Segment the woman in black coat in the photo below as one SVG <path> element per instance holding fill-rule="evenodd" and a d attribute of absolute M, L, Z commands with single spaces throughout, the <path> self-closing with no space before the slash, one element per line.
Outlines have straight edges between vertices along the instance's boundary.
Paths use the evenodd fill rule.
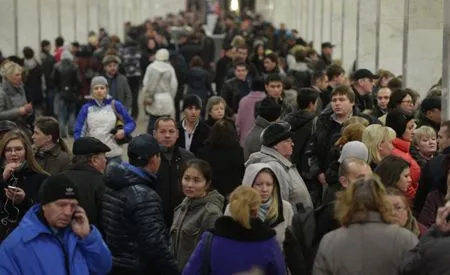
<path fill-rule="evenodd" d="M 235 188 L 241 184 L 245 168 L 243 150 L 239 145 L 239 141 L 235 127 L 227 120 L 222 119 L 215 123 L 210 133 L 206 146 L 200 149 L 197 155 L 199 158 L 209 162 L 212 168 L 212 186 L 221 194 L 226 198 Z"/>

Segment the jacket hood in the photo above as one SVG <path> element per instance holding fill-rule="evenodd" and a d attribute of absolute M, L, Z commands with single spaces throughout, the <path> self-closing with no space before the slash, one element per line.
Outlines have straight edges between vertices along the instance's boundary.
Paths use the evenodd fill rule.
<path fill-rule="evenodd" d="M 227 216 L 223 216 L 218 219 L 215 224 L 214 228 L 210 230 L 213 234 L 219 236 L 239 241 L 246 242 L 258 242 L 267 240 L 273 238 L 276 234 L 274 230 L 264 223 L 259 219 L 255 218 L 250 220 L 251 229 L 247 229 L 243 227 L 240 223 L 236 221 L 231 217 Z"/>
<path fill-rule="evenodd" d="M 150 186 L 156 180 L 156 176 L 147 172 L 142 169 L 127 163 L 117 164 L 114 163 L 107 167 L 106 175 L 105 176 L 106 186 L 112 189 L 117 190 L 130 186 L 141 184 L 146 184 Z"/>
<path fill-rule="evenodd" d="M 40 64 L 33 58 L 31 59 L 25 59 L 24 62 L 24 67 L 30 70 L 31 70 L 37 67 Z"/>
<path fill-rule="evenodd" d="M 265 163 L 255 163 L 251 164 L 246 167 L 242 183 L 242 185 L 252 187 L 258 174 L 264 169 L 268 169 L 272 171 L 275 178 L 275 184 L 277 185 L 278 193 L 277 191 L 278 205 L 278 216 L 276 220 L 272 221 L 270 221 L 270 226 L 273 227 L 279 224 L 284 221 L 283 204 L 281 195 L 280 186 L 279 180 L 276 175 L 272 168 L 267 164 Z"/>
<path fill-rule="evenodd" d="M 156 60 L 149 66 L 155 70 L 161 73 L 163 73 L 171 70 L 172 67 L 170 63 L 163 61 Z"/>
<path fill-rule="evenodd" d="M 186 205 L 185 206 L 189 205 L 192 207 L 200 206 L 204 206 L 207 204 L 211 204 L 216 206 L 220 209 L 222 210 L 224 206 L 224 202 L 225 200 L 223 196 L 217 191 L 215 190 L 211 190 L 213 191 L 208 192 L 206 196 L 201 198 L 194 199 L 186 198 L 183 200 L 182 205 Z"/>
<path fill-rule="evenodd" d="M 293 130 L 296 130 L 301 128 L 307 124 L 312 120 L 314 119 L 315 115 L 314 113 L 308 112 L 303 110 L 299 110 L 299 111 L 288 114 L 284 120 L 290 123 L 291 126 Z"/>
<path fill-rule="evenodd" d="M 264 129 L 265 128 L 270 125 L 270 122 L 268 121 L 264 118 L 260 116 L 257 116 L 255 120 L 255 125 L 256 125 Z"/>

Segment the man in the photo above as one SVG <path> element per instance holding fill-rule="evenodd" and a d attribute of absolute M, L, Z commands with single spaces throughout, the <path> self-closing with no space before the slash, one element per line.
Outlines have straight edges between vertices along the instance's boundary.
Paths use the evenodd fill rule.
<path fill-rule="evenodd" d="M 441 97 L 437 96 L 431 96 L 433 97 L 428 97 L 423 100 L 421 104 L 421 111 L 419 115 L 419 118 L 417 122 L 417 127 L 424 126 L 430 126 L 438 133 L 440 128 L 441 122 Z"/>
<path fill-rule="evenodd" d="M 274 53 L 271 53 L 264 56 L 264 75 L 274 74 L 278 74 L 282 76 L 285 76 L 285 72 L 281 70 L 280 69 L 278 64 L 279 60 L 278 56 Z"/>
<path fill-rule="evenodd" d="M 387 114 L 388 106 L 390 99 L 391 95 L 391 91 L 390 89 L 386 87 L 387 88 L 382 88 L 377 92 L 376 101 L 377 105 L 374 109 L 373 116 L 378 117 L 380 117 Z"/>
<path fill-rule="evenodd" d="M 311 80 L 312 86 L 311 86 L 319 95 L 319 99 L 316 110 L 316 114 L 318 115 L 326 108 L 330 101 L 331 97 L 331 90 L 329 93 L 327 89 L 328 85 L 328 78 L 327 74 L 323 71 L 317 71 L 313 73 Z"/>
<path fill-rule="evenodd" d="M 56 62 L 60 62 L 62 59 L 62 54 L 64 50 L 64 41 L 63 37 L 60 36 L 56 38 L 54 42 L 55 42 L 55 48 L 54 55 Z"/>
<path fill-rule="evenodd" d="M 326 70 L 327 67 L 332 64 L 332 60 L 333 50 L 335 46 L 330 42 L 323 42 L 321 46 L 321 51 L 322 53 L 320 57 L 319 56 L 319 61 L 317 65 L 317 69 L 324 70 Z"/>
<path fill-rule="evenodd" d="M 445 165 L 447 161 L 446 160 L 450 155 L 450 121 L 444 121 L 441 126 L 437 136 L 438 145 L 440 153 L 429 161 L 427 163 L 425 167 L 422 171 L 420 182 L 414 201 L 414 211 L 416 215 L 420 214 L 425 202 L 428 193 L 434 190 L 439 187 L 442 183 L 446 181 L 447 177 L 447 171 Z"/>
<path fill-rule="evenodd" d="M 277 103 L 274 99 L 270 97 L 265 97 L 259 104 L 257 110 L 257 116 L 254 122 L 254 125 L 245 139 L 243 147 L 244 153 L 244 159 L 247 160 L 252 153 L 258 152 L 261 148 L 262 144 L 260 138 L 262 131 L 272 123 L 279 121 L 281 113 L 281 105 Z"/>
<path fill-rule="evenodd" d="M 78 57 L 79 52 L 80 50 L 80 46 L 79 42 L 75 41 L 71 43 L 71 47 L 70 51 L 71 53 L 74 57 Z"/>
<path fill-rule="evenodd" d="M 282 77 L 278 74 L 269 74 L 265 79 L 265 87 L 266 93 L 268 97 L 272 97 L 276 102 L 280 104 L 282 109 L 281 112 L 281 117 L 283 117 L 292 111 L 293 108 L 284 101 L 282 97 L 283 91 L 283 84 Z"/>
<path fill-rule="evenodd" d="M 83 208 L 79 206 L 79 190 L 69 177 L 65 175 L 56 175 L 48 178 L 41 187 L 39 195 L 41 204 L 34 205 L 25 215 L 18 227 L 5 239 L 0 248 L 0 274 L 9 275 L 48 274 L 71 274 L 75 275 L 90 274 L 106 274 L 110 271 L 112 259 L 110 251 L 104 242 L 100 233 L 95 226 L 91 225 Z"/>
<path fill-rule="evenodd" d="M 46 91 L 45 89 L 47 107 L 46 108 L 46 114 L 44 115 L 50 116 L 54 116 L 54 97 L 56 92 L 55 87 L 53 71 L 56 63 L 55 58 L 51 54 L 51 43 L 47 40 L 43 40 L 41 43 L 41 52 L 40 56 L 41 64 L 44 76 Z"/>
<path fill-rule="evenodd" d="M 221 94 L 225 101 L 227 106 L 227 112 L 230 116 L 234 116 L 237 114 L 240 100 L 244 97 L 250 93 L 250 87 L 247 81 L 248 71 L 248 67 L 246 63 L 242 60 L 237 60 L 234 65 L 234 73 L 235 77 L 225 82 Z"/>
<path fill-rule="evenodd" d="M 355 105 L 361 113 L 366 110 L 373 110 L 373 101 L 372 97 L 373 85 L 374 85 L 373 80 L 378 78 L 378 76 L 373 74 L 372 72 L 366 69 L 358 69 L 353 75 L 353 83 L 352 88 L 356 96 L 355 101 Z"/>
<path fill-rule="evenodd" d="M 249 51 L 247 45 L 243 44 L 244 45 L 238 45 L 235 50 L 234 62 L 243 61 L 247 66 L 249 76 L 248 80 L 250 83 L 252 79 L 259 76 L 258 70 L 254 64 L 249 60 Z M 234 73 L 233 68 L 229 67 L 227 75 L 233 77 L 234 77 Z"/>
<path fill-rule="evenodd" d="M 330 95 L 333 89 L 339 86 L 345 85 L 346 79 L 345 74 L 345 70 L 340 66 L 336 64 L 332 64 L 326 69 L 326 73 L 328 77 L 328 85 L 327 90 L 324 94 L 324 96 L 327 100 L 323 102 L 325 107 L 330 101 Z M 321 99 L 324 100 L 323 98 Z"/>
<path fill-rule="evenodd" d="M 108 55 L 104 57 L 103 62 L 105 73 L 104 75 L 108 82 L 108 89 L 109 87 L 108 93 L 112 98 L 121 102 L 125 108 L 129 111 L 131 110 L 132 100 L 132 96 L 130 87 L 127 79 L 123 74 L 119 73 L 118 69 L 121 62 L 120 58 L 114 55 Z"/>
<path fill-rule="evenodd" d="M 162 199 L 165 224 L 167 229 L 170 229 L 173 219 L 174 210 L 181 202 L 184 196 L 181 188 L 180 181 L 181 169 L 186 161 L 195 157 L 192 153 L 176 145 L 179 134 L 175 120 L 169 117 L 160 117 L 155 123 L 155 129 L 153 134 L 158 143 L 161 147 L 162 151 L 161 158 L 161 165 L 158 174 L 157 184 L 155 190 Z"/>
<path fill-rule="evenodd" d="M 225 45 L 223 49 L 224 53 L 225 53 L 224 56 L 219 59 L 216 64 L 216 78 L 215 76 L 216 90 L 219 94 L 220 93 L 224 84 L 225 79 L 226 79 L 229 66 L 233 63 L 233 59 L 235 54 L 235 49 L 230 45 Z"/>
<path fill-rule="evenodd" d="M 163 274 L 174 275 L 179 273 L 176 262 L 170 250 L 169 237 L 165 228 L 162 202 L 155 190 L 157 175 L 161 162 L 161 150 L 156 140 L 150 134 L 143 134 L 133 138 L 128 147 L 128 155 L 130 163 L 116 164 L 108 168 L 106 179 L 106 187 L 103 199 L 102 220 L 102 225 L 106 242 L 110 248 L 113 256 L 113 274 Z"/>
<path fill-rule="evenodd" d="M 110 151 L 110 148 L 99 140 L 93 137 L 81 137 L 74 142 L 73 149 L 73 155 L 72 164 L 63 174 L 70 178 L 78 188 L 79 192 L 79 202 L 81 207 L 85 210 L 90 223 L 98 227 L 99 227 L 101 206 L 101 201 L 105 187 L 104 174 L 107 162 L 105 153 Z"/>

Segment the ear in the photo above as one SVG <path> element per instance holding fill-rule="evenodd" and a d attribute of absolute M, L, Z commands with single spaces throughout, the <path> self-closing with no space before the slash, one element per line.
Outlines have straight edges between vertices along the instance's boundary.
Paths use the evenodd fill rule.
<path fill-rule="evenodd" d="M 339 179 L 339 183 L 343 186 L 341 187 L 347 188 L 349 184 L 347 179 L 343 176 L 340 176 Z"/>

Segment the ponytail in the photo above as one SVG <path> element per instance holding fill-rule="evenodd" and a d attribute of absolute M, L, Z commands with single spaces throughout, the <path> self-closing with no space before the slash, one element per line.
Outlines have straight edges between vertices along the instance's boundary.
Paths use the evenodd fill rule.
<path fill-rule="evenodd" d="M 230 199 L 230 209 L 231 217 L 242 225 L 245 229 L 251 229 L 250 218 L 251 220 L 251 211 L 257 211 L 261 203 L 261 198 L 258 192 L 253 188 L 246 186 L 241 185 L 234 190 L 231 194 Z"/>

